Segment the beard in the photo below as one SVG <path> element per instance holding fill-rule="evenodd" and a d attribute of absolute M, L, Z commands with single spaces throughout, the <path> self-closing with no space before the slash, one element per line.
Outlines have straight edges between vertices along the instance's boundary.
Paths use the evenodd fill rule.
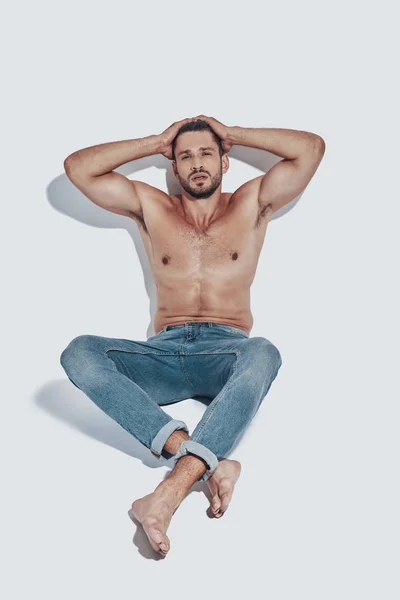
<path fill-rule="evenodd" d="M 207 171 L 208 178 L 200 186 L 196 183 L 192 175 L 189 179 L 181 178 L 178 172 L 178 179 L 183 189 L 191 196 L 197 199 L 201 199 L 210 197 L 217 189 L 220 185 L 222 180 L 222 168 L 220 168 L 219 172 L 215 175 L 212 178 Z"/>

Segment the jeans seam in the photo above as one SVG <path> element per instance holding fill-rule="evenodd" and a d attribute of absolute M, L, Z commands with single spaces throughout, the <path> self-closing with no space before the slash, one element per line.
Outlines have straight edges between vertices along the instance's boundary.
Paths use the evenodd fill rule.
<path fill-rule="evenodd" d="M 232 371 L 225 386 L 224 386 L 218 399 L 214 404 L 212 409 L 209 414 L 207 418 L 202 425 L 201 429 L 197 433 L 195 438 L 191 437 L 190 439 L 193 441 L 197 441 L 205 426 L 208 422 L 220 400 L 223 395 L 229 388 L 232 383 L 236 370 L 238 360 L 238 356 L 240 353 L 240 351 L 235 351 L 236 359 L 234 365 L 233 363 Z"/>
<path fill-rule="evenodd" d="M 184 354 L 181 353 L 179 354 L 181 369 L 186 379 L 193 389 L 194 392 L 196 392 L 196 388 L 189 378 L 184 366 Z"/>
<path fill-rule="evenodd" d="M 178 352 L 174 352 L 158 351 L 148 351 L 140 352 L 142 351 L 124 349 L 113 347 L 106 347 L 103 351 L 105 355 L 109 350 L 124 352 L 140 354 L 150 354 L 163 355 L 178 356 Z"/>
<path fill-rule="evenodd" d="M 212 352 L 205 351 L 197 352 L 185 352 L 181 354 L 186 355 L 199 355 L 206 354 L 211 355 L 230 354 L 238 354 L 241 352 L 237 350 L 232 350 L 232 351 Z"/>
<path fill-rule="evenodd" d="M 151 336 L 146 340 L 148 341 L 152 339 L 153 338 L 157 337 L 163 333 L 164 331 L 165 330 L 161 330 L 161 331 L 157 333 L 152 336 Z"/>
<path fill-rule="evenodd" d="M 128 350 L 119 348 L 111 347 L 107 347 L 103 351 L 105 355 L 107 351 L 113 350 L 123 352 L 135 353 L 140 354 L 163 354 L 172 356 L 193 355 L 200 355 L 205 354 L 209 355 L 216 354 L 214 355 L 227 354 L 233 354 L 231 353 L 239 354 L 241 351 L 233 351 L 211 352 L 207 351 L 195 352 L 186 352 L 182 353 L 178 352 L 168 352 L 158 351 L 142 352 L 134 350 Z"/>
<path fill-rule="evenodd" d="M 215 355 L 232 354 L 232 353 L 236 354 L 236 358 L 240 351 L 224 352 L 210 352 L 204 351 L 202 352 L 183 352 L 179 354 L 180 358 L 182 358 L 185 356 L 202 355 L 206 354 L 207 355 Z M 188 382 L 196 393 L 197 389 L 191 381 L 188 376 L 188 375 L 185 370 L 184 366 L 184 362 L 185 361 L 181 360 L 181 367 L 184 374 Z M 232 373 L 233 375 L 234 371 L 234 369 Z"/>
<path fill-rule="evenodd" d="M 143 392 L 150 401 L 154 401 L 153 400 L 145 390 L 140 386 L 136 382 L 125 375 L 124 376 L 126 377 L 138 388 Z M 115 364 L 110 357 L 107 356 L 107 352 L 110 350 L 124 352 L 126 352 L 126 350 L 122 350 L 118 348 L 114 348 L 112 347 L 110 348 L 106 347 L 104 351 L 105 357 L 109 360 L 110 360 Z M 139 352 L 133 351 L 127 351 L 133 353 L 137 353 Z"/>
<path fill-rule="evenodd" d="M 249 338 L 249 337 L 244 331 L 240 330 L 238 332 L 238 328 L 234 328 L 231 332 L 233 335 L 242 335 L 244 337 Z"/>
<path fill-rule="evenodd" d="M 188 340 L 186 336 L 185 341 L 181 345 L 179 351 L 181 369 L 187 381 L 193 389 L 193 390 L 196 394 L 197 390 L 197 387 L 193 384 L 188 375 L 188 374 L 185 369 L 184 364 L 184 358 L 185 354 L 187 355 L 198 354 L 196 353 L 191 353 L 185 352 L 183 347 L 186 343 Z M 195 341 L 201 336 L 203 332 L 203 328 L 200 328 L 198 334 L 195 338 L 193 338 Z M 215 354 L 211 352 L 207 354 Z M 206 353 L 208 352 L 204 352 L 204 354 Z"/>
<path fill-rule="evenodd" d="M 228 331 L 225 329 L 222 330 L 230 334 L 235 335 L 241 335 L 246 338 L 249 339 L 249 335 L 244 331 L 239 328 L 236 328 L 232 326 L 226 325 L 220 325 L 221 328 L 226 328 L 229 330 Z"/>

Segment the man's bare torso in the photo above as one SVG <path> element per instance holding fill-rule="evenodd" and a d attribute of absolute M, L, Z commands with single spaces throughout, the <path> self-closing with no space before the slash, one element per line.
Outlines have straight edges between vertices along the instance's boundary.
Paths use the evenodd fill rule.
<path fill-rule="evenodd" d="M 157 334 L 164 326 L 181 325 L 188 321 L 207 321 L 235 326 L 249 333 L 254 323 L 250 307 L 250 289 L 254 278 L 268 223 L 273 214 L 304 191 L 319 165 L 325 152 L 325 141 L 319 136 L 309 132 L 281 129 L 227 127 L 212 117 L 201 116 L 176 122 L 161 134 L 138 139 L 107 143 L 82 149 L 69 155 L 64 162 L 67 175 L 74 185 L 93 202 L 103 208 L 137 220 L 157 289 L 157 308 L 154 325 Z M 284 157 L 266 173 L 247 182 L 233 193 L 220 193 L 222 177 L 229 168 L 228 151 L 235 144 L 262 149 Z M 159 153 L 172 162 L 173 170 L 184 195 L 170 195 L 143 182 L 129 180 L 113 169 L 129 161 Z M 195 180 L 199 174 L 210 178 L 208 183 Z"/>
<path fill-rule="evenodd" d="M 147 201 L 141 215 L 134 215 L 148 256 L 157 290 L 157 310 L 154 320 L 154 328 L 157 334 L 165 325 L 181 325 L 188 321 L 209 321 L 241 328 L 249 334 L 254 322 L 250 307 L 250 291 L 265 236 L 268 221 L 265 209 L 261 211 L 256 194 L 242 193 L 239 188 L 235 193 L 221 193 L 221 213 L 206 229 L 201 230 L 190 223 L 186 218 L 178 195 L 170 196 L 160 190 L 151 201 Z"/>

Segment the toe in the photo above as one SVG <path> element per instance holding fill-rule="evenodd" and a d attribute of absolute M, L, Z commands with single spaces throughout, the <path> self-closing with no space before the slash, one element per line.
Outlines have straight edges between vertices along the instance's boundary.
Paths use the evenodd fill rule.
<path fill-rule="evenodd" d="M 167 554 L 169 551 L 169 545 L 163 542 L 160 544 L 159 551 L 162 556 L 168 555 Z"/>
<path fill-rule="evenodd" d="M 163 537 L 160 531 L 156 529 L 152 528 L 149 528 L 147 532 L 149 541 L 152 547 L 155 551 L 159 551 L 160 545 L 163 541 Z"/>
<path fill-rule="evenodd" d="M 221 505 L 220 510 L 223 514 L 225 512 L 228 507 L 231 497 L 231 492 L 227 491 L 221 495 Z"/>
<path fill-rule="evenodd" d="M 155 526 L 149 526 L 144 528 L 148 537 L 150 544 L 155 551 L 160 552 L 161 549 L 164 554 L 169 550 L 169 540 L 167 536 L 159 529 Z"/>
<path fill-rule="evenodd" d="M 221 505 L 221 501 L 218 495 L 217 495 L 213 497 L 211 503 L 211 507 L 214 513 L 218 512 L 218 509 L 219 511 Z"/>

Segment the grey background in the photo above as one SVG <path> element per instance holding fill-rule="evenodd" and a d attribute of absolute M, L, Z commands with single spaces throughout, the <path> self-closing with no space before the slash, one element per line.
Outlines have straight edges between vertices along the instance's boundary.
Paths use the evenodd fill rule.
<path fill-rule="evenodd" d="M 233 9 L 226 3 L 117 3 L 71 2 L 62 6 L 40 1 L 10 7 L 2 38 L 5 90 L 2 115 L 3 186 L 2 269 L 2 487 L 2 547 L 8 561 L 2 583 L 8 598 L 22 598 L 36 589 L 43 598 L 131 598 L 133 594 L 175 598 L 179 590 L 190 590 L 191 598 L 263 595 L 272 600 L 399 599 L 400 587 L 395 571 L 399 561 L 398 470 L 399 440 L 398 331 L 398 226 L 399 220 L 398 179 L 399 99 L 395 84 L 395 55 L 398 51 L 393 4 L 384 1 L 377 8 L 356 2 L 261 4 L 250 1 Z M 270 338 L 282 352 L 283 366 L 255 420 L 232 457 L 242 462 L 242 473 L 227 513 L 221 520 L 208 519 L 205 487 L 197 483 L 174 516 L 168 531 L 172 549 L 165 561 L 146 560 L 153 555 L 127 514 L 133 500 L 151 492 L 171 467 L 159 462 L 96 407 L 66 379 L 58 357 L 71 338 L 84 333 L 138 339 L 151 335 L 155 301 L 153 284 L 135 223 L 96 207 L 70 184 L 63 171 L 63 160 L 73 151 L 93 144 L 158 134 L 175 121 L 202 113 L 213 116 L 228 126 L 291 128 L 316 132 L 326 140 L 326 152 L 319 169 L 299 201 L 286 208 L 270 223 L 252 289 L 253 334 Z M 267 170 L 279 158 L 266 152 L 234 147 L 222 191 L 233 191 L 245 181 Z M 166 190 L 173 184 L 170 162 L 159 155 L 125 165 L 121 172 Z M 190 399 L 167 408 L 170 414 L 187 422 L 191 431 L 206 407 Z"/>

